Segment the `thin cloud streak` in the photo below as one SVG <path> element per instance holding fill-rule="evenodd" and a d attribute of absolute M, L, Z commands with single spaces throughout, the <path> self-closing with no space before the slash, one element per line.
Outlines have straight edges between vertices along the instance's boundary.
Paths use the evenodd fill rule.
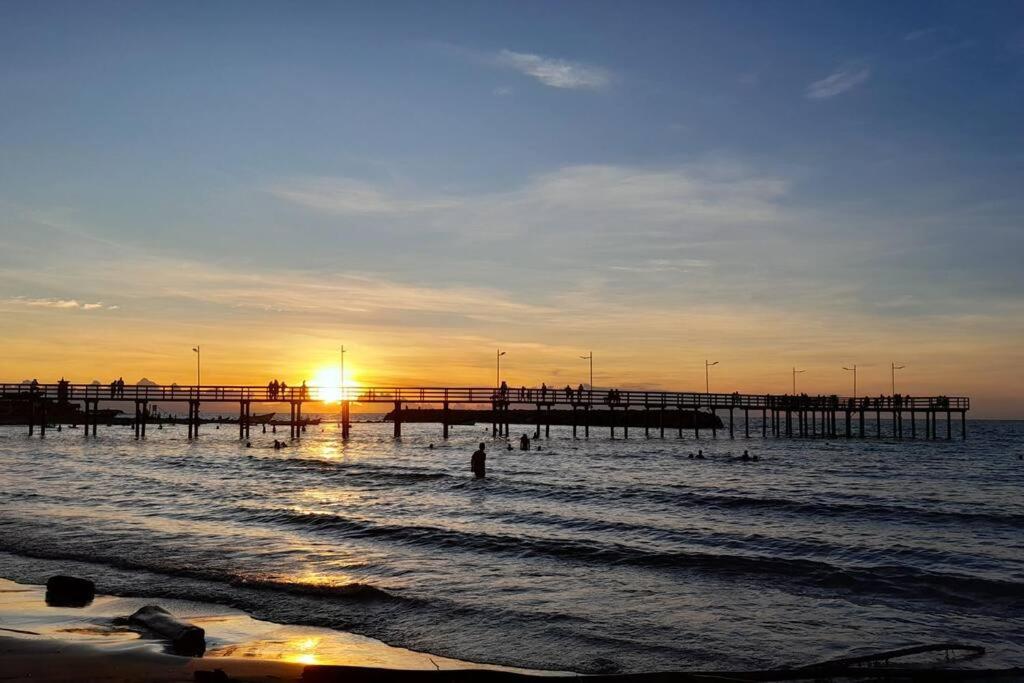
<path fill-rule="evenodd" d="M 550 87 L 564 89 L 602 90 L 610 86 L 612 79 L 611 72 L 601 67 L 528 53 L 522 53 L 504 49 L 499 52 L 495 60 L 498 65 L 516 70 Z"/>
<path fill-rule="evenodd" d="M 828 99 L 846 92 L 866 82 L 871 77 L 871 71 L 868 66 L 850 66 L 844 67 L 824 78 L 810 84 L 806 90 L 806 98 L 811 99 Z"/>
<path fill-rule="evenodd" d="M 3 303 L 21 307 L 63 310 L 82 310 L 86 311 L 101 310 L 117 310 L 120 306 L 114 305 L 106 305 L 101 302 L 80 302 L 74 299 L 44 298 L 10 297 L 3 301 Z"/>

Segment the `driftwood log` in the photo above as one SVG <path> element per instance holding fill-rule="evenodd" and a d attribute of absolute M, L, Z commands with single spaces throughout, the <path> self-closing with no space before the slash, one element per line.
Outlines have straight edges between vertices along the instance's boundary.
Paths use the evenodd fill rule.
<path fill-rule="evenodd" d="M 201 656 L 205 651 L 205 633 L 203 629 L 178 619 L 165 609 L 155 605 L 149 605 L 141 608 L 128 617 L 128 622 L 141 627 L 167 640 L 176 654 L 191 656 Z"/>

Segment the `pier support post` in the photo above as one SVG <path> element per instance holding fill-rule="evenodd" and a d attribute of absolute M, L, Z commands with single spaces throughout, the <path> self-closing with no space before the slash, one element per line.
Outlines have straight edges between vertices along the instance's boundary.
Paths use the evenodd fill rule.
<path fill-rule="evenodd" d="M 539 439 L 541 435 L 541 427 L 543 421 L 541 411 L 541 403 L 536 404 L 535 421 L 535 427 L 534 440 Z"/>
<path fill-rule="evenodd" d="M 449 438 L 450 412 L 449 403 L 444 401 L 443 406 L 442 415 L 443 435 L 443 439 L 447 440 Z"/>
<path fill-rule="evenodd" d="M 397 439 L 401 438 L 402 425 L 401 416 L 402 405 L 401 401 L 394 401 L 394 408 L 393 437 Z M 492 413 L 492 420 L 493 418 L 493 411 Z"/>
<path fill-rule="evenodd" d="M 614 416 L 615 414 L 615 410 L 613 406 L 609 406 L 609 415 L 610 437 L 611 439 L 615 439 L 615 420 Z"/>
<path fill-rule="evenodd" d="M 87 439 L 89 435 L 90 421 L 90 401 L 87 399 L 83 401 L 83 436 Z"/>
<path fill-rule="evenodd" d="M 694 435 L 696 439 L 699 439 L 699 415 L 698 406 L 694 406 L 693 414 L 694 420 Z"/>
<path fill-rule="evenodd" d="M 711 426 L 714 439 L 717 439 L 717 412 L 715 407 L 711 407 L 711 417 L 712 415 Z"/>
<path fill-rule="evenodd" d="M 296 438 L 301 438 L 301 433 L 305 431 L 305 427 L 303 423 L 302 412 L 303 403 L 301 400 L 296 403 Z"/>
<path fill-rule="evenodd" d="M 750 438 L 749 421 L 749 408 L 744 408 L 744 420 L 745 434 L 745 438 Z"/>
<path fill-rule="evenodd" d="M 860 438 L 865 438 L 865 410 L 863 406 L 862 406 L 859 413 L 859 432 Z"/>
<path fill-rule="evenodd" d="M 143 401 L 141 405 L 141 414 L 140 416 L 141 420 L 140 433 L 143 440 L 146 438 L 146 427 L 149 415 L 148 405 L 148 401 Z"/>
<path fill-rule="evenodd" d="M 660 438 L 663 439 L 665 438 L 665 407 L 666 406 L 662 405 L 659 411 L 659 430 Z"/>
<path fill-rule="evenodd" d="M 350 416 L 350 401 L 344 401 L 342 404 L 342 437 L 345 441 L 349 438 L 350 434 L 351 421 Z M 447 430 L 446 435 L 447 437 Z"/>
<path fill-rule="evenodd" d="M 947 409 L 947 414 L 946 418 L 947 428 L 946 439 L 948 440 L 952 439 L 952 428 L 951 415 L 951 411 Z"/>
<path fill-rule="evenodd" d="M 492 402 L 491 419 L 492 417 L 492 439 L 498 435 L 498 431 L 497 402 Z"/>
<path fill-rule="evenodd" d="M 762 437 L 763 439 L 767 437 L 767 412 L 766 408 L 762 408 L 761 414 L 762 424 Z"/>
<path fill-rule="evenodd" d="M 910 412 L 910 416 L 911 422 L 910 421 L 911 435 L 911 439 L 916 439 L 916 412 L 912 409 Z"/>
<path fill-rule="evenodd" d="M 961 410 L 961 430 L 962 440 L 966 440 L 967 436 L 966 410 Z"/>
<path fill-rule="evenodd" d="M 45 438 L 47 423 L 47 411 L 46 409 L 47 405 L 45 401 L 40 401 L 40 438 Z"/>
<path fill-rule="evenodd" d="M 882 439 L 881 415 L 881 410 L 876 408 L 876 434 L 877 438 Z"/>
<path fill-rule="evenodd" d="M 550 434 L 551 420 L 550 414 L 552 407 L 550 403 L 546 412 L 547 416 L 545 426 L 545 439 L 550 438 Z"/>
<path fill-rule="evenodd" d="M 644 412 L 644 435 L 646 439 L 650 439 L 649 430 L 649 425 L 650 421 L 649 418 L 650 410 L 649 406 L 645 405 Z"/>
<path fill-rule="evenodd" d="M 585 438 L 589 438 L 589 434 L 590 418 L 589 419 L 590 411 L 590 407 L 589 402 L 584 408 L 584 434 Z"/>
<path fill-rule="evenodd" d="M 239 440 L 243 439 L 245 435 L 244 432 L 244 427 L 245 405 L 245 401 L 240 401 L 239 406 L 239 417 L 238 422 Z"/>
<path fill-rule="evenodd" d="M 730 439 L 734 439 L 734 409 L 731 405 L 729 411 L 729 435 Z"/>
<path fill-rule="evenodd" d="M 629 437 L 629 426 L 628 405 L 623 408 L 623 437 L 628 440 Z"/>
<path fill-rule="evenodd" d="M 573 439 L 577 439 L 577 407 L 574 402 L 572 405 L 572 435 Z"/>
<path fill-rule="evenodd" d="M 849 408 L 844 412 L 845 416 L 845 434 L 847 438 L 852 438 L 851 421 L 851 414 Z"/>

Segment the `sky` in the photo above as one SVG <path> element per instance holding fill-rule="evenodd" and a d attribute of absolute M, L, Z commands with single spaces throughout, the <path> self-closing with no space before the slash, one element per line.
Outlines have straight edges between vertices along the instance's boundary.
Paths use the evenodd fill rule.
<path fill-rule="evenodd" d="M 505 351 L 501 376 L 514 386 L 587 382 L 587 352 L 594 351 L 595 385 L 703 391 L 708 359 L 712 391 L 787 392 L 797 367 L 800 392 L 850 394 L 855 363 L 860 394 L 889 393 L 894 361 L 898 392 L 915 395 L 970 395 L 975 416 L 1024 418 L 1024 40 L 1024 5 L 1019 2 L 717 2 L 6 2 L 0 4 L 0 379 L 192 382 L 196 343 L 203 349 L 203 383 L 263 383 L 275 376 L 295 384 L 338 364 L 338 346 L 345 343 L 347 375 L 362 384 L 492 385 L 497 347 Z"/>

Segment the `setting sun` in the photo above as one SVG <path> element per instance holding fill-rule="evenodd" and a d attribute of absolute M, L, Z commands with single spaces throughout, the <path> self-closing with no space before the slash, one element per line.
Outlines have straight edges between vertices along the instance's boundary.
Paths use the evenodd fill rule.
<path fill-rule="evenodd" d="M 341 373 L 337 366 L 325 366 L 317 370 L 310 385 L 312 398 L 327 403 L 335 403 L 341 401 L 344 395 L 350 397 L 354 395 L 352 389 L 359 386 L 359 382 L 352 380 L 352 371 L 346 370 L 344 383 L 342 382 Z"/>

